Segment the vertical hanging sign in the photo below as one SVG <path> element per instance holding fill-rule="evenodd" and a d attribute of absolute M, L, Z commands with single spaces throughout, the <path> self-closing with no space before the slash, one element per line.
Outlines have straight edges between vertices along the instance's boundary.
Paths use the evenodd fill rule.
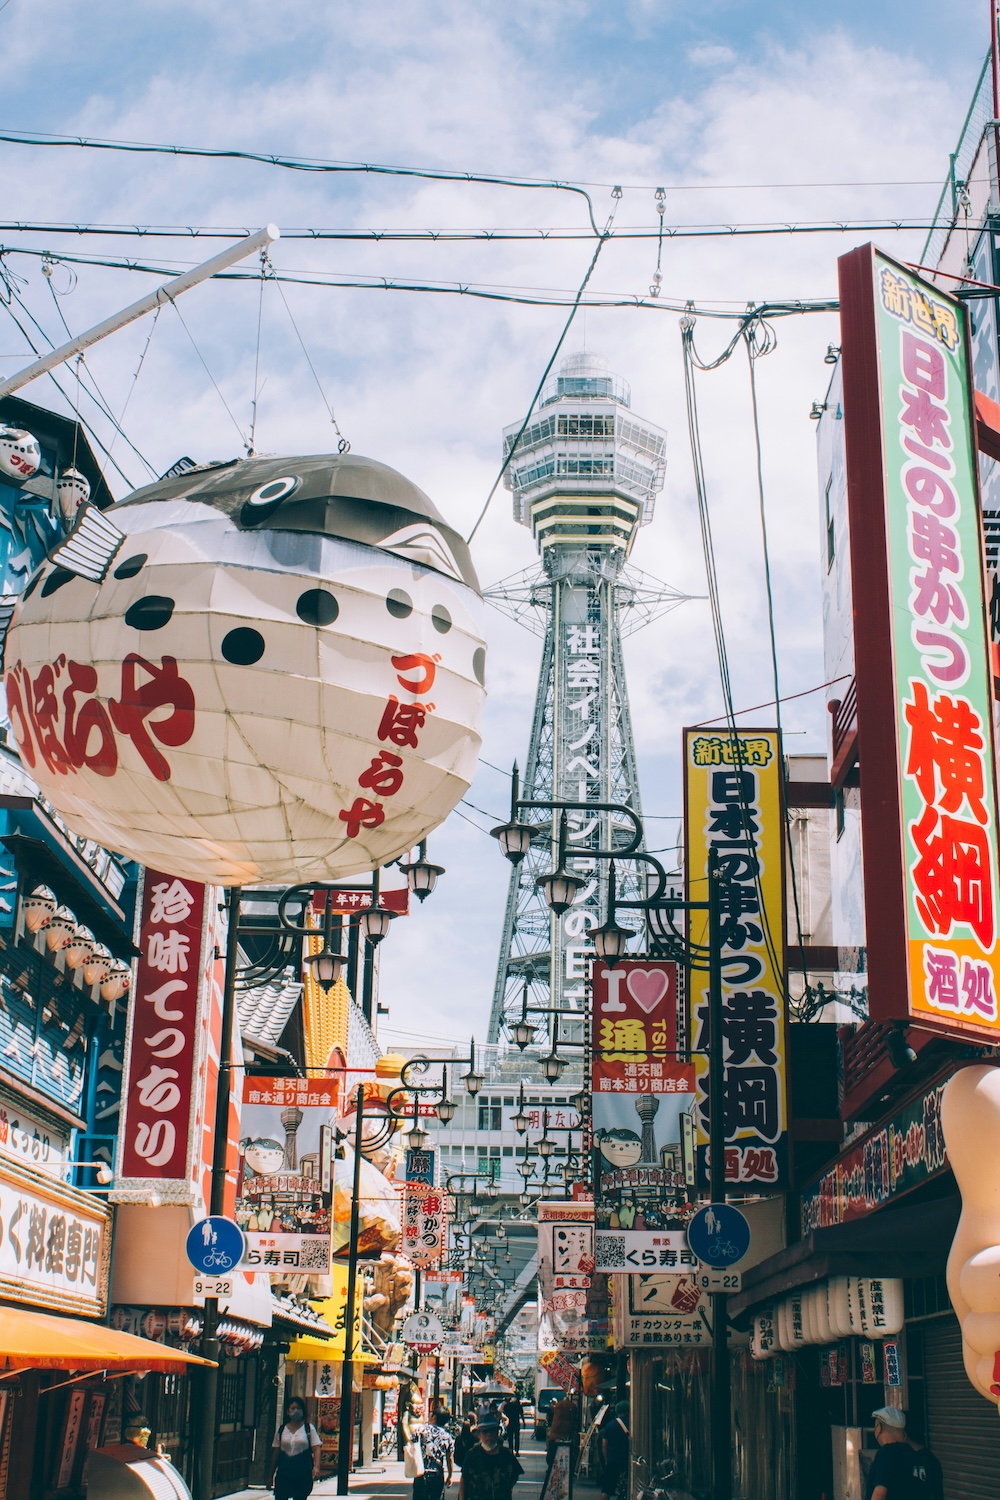
<path fill-rule="evenodd" d="M 128 1187 L 128 1179 L 154 1183 L 162 1196 L 166 1184 L 176 1184 L 176 1197 L 187 1201 L 191 1171 L 192 1123 L 199 1052 L 199 997 L 205 937 L 206 887 L 198 882 L 178 879 L 147 868 L 143 877 L 138 960 L 127 1038 L 117 1187 Z"/>
<path fill-rule="evenodd" d="M 976 471 L 967 320 L 959 302 L 867 245 L 840 258 L 844 395 L 860 754 L 864 769 L 863 840 L 871 1018 L 884 1021 L 911 1017 L 936 1030 L 997 1040 L 999 1034 L 1000 954 L 997 943 L 997 806 L 981 526 Z"/>
<path fill-rule="evenodd" d="M 686 728 L 684 737 L 687 900 L 706 901 L 709 852 L 715 848 L 722 871 L 723 1044 L 725 1075 L 726 1180 L 777 1189 L 787 1184 L 788 1153 L 787 1136 L 784 868 L 784 837 L 779 736 L 773 729 L 715 733 Z M 697 1153 L 699 1181 L 707 1183 L 708 1111 L 708 974 L 697 971 L 692 977 L 691 1031 L 697 1083 Z M 690 912 L 689 931 L 693 943 L 708 946 L 708 914 L 705 910 Z"/>

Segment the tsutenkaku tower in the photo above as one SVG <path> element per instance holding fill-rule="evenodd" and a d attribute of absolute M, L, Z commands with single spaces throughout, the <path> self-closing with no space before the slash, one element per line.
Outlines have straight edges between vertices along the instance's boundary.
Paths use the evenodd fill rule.
<path fill-rule="evenodd" d="M 665 471 L 665 432 L 632 414 L 630 389 L 597 355 L 570 355 L 544 390 L 506 473 L 516 521 L 532 529 L 542 566 L 487 591 L 487 598 L 545 637 L 521 796 L 527 799 L 622 803 L 640 811 L 634 742 L 622 653 L 622 633 L 647 623 L 685 598 L 626 566 L 639 528 L 649 523 Z M 553 867 L 559 825 L 512 871 L 488 1037 L 497 1042 L 507 1022 L 519 1018 L 525 981 L 530 982 L 529 1007 L 583 1012 L 587 961 L 594 954 L 590 934 L 605 918 L 606 868 L 587 855 L 590 848 L 609 847 L 614 833 L 608 814 L 570 814 L 568 829 L 569 868 L 587 879 L 573 908 L 561 917 L 552 915 L 535 885 L 536 877 Z M 521 424 L 504 430 L 505 454 L 510 452 Z M 571 1038 L 579 1028 L 563 1021 L 561 1035 Z M 621 895 L 633 895 L 626 878 Z"/>

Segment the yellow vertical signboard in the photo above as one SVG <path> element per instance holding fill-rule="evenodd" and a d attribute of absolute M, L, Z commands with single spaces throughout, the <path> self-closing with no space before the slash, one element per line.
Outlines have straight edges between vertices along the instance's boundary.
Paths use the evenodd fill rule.
<path fill-rule="evenodd" d="M 741 730 L 735 733 L 684 730 L 686 875 L 688 901 L 707 902 L 709 852 L 714 849 L 719 859 L 722 950 L 726 1166 L 726 1183 L 745 1185 L 749 1191 L 783 1187 L 788 1182 L 784 871 L 784 831 L 780 743 L 776 730 Z M 697 1153 L 699 1181 L 707 1182 L 708 1121 L 708 974 L 699 970 L 692 973 L 690 1031 L 696 1074 Z M 694 944 L 708 945 L 708 910 L 689 913 L 689 934 Z"/>

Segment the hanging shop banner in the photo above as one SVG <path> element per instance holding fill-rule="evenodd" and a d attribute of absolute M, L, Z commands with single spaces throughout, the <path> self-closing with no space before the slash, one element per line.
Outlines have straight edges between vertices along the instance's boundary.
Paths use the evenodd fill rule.
<path fill-rule="evenodd" d="M 594 1206 L 575 1202 L 543 1202 L 538 1203 L 538 1274 L 539 1296 L 538 1343 L 539 1349 L 578 1353 L 606 1349 L 608 1330 L 608 1296 L 606 1276 L 595 1274 L 594 1229 Z"/>
<path fill-rule="evenodd" d="M 941 1116 L 941 1102 L 947 1079 L 942 1079 L 928 1086 L 922 1094 L 899 1107 L 890 1121 L 872 1127 L 843 1150 L 831 1167 L 802 1190 L 802 1234 L 861 1218 L 945 1171 L 948 1165 Z"/>
<path fill-rule="evenodd" d="M 101 1317 L 106 1313 L 111 1235 L 110 1210 L 92 1195 L 52 1181 L 51 1177 L 25 1166 L 0 1158 L 0 1298 L 34 1307 Z"/>
<path fill-rule="evenodd" d="M 579 1388 L 580 1382 L 579 1370 L 562 1354 L 554 1351 L 548 1351 L 540 1354 L 538 1362 L 552 1382 L 558 1385 L 565 1391 L 574 1392 Z"/>
<path fill-rule="evenodd" d="M 712 1335 L 709 1317 L 709 1294 L 703 1292 L 692 1275 L 672 1275 L 648 1274 L 616 1279 L 613 1319 L 615 1349 L 668 1345 L 698 1345 L 710 1343 Z"/>
<path fill-rule="evenodd" d="M 146 1184 L 162 1198 L 187 1195 L 192 1168 L 203 1018 L 200 1005 L 207 911 L 206 886 L 147 869 L 143 875 L 136 975 L 126 1037 L 117 1190 Z"/>
<path fill-rule="evenodd" d="M 784 836 L 781 751 L 777 731 L 746 729 L 725 734 L 687 728 L 684 732 L 686 872 L 688 901 L 707 901 L 709 853 L 713 848 L 720 859 L 725 1087 L 726 1180 L 776 1190 L 788 1182 L 785 971 Z M 704 970 L 692 974 L 691 1034 L 697 1078 L 697 1161 L 699 1182 L 708 1183 L 708 980 Z M 708 946 L 708 912 L 689 912 L 689 934 L 693 943 Z"/>
<path fill-rule="evenodd" d="M 966 314 L 957 300 L 867 245 L 839 259 L 846 443 L 860 756 L 865 769 L 863 840 L 871 1019 L 919 1018 L 920 1024 L 955 1036 L 977 1035 L 994 1042 L 1000 1034 L 996 799 L 992 698 Z"/>
<path fill-rule="evenodd" d="M 685 1200 L 680 1162 L 681 1116 L 690 1107 L 694 1093 L 694 1067 L 677 1058 L 677 971 L 674 962 L 625 961 L 611 968 L 598 960 L 593 967 L 592 1078 L 592 1118 L 596 1163 L 596 1267 L 603 1271 L 636 1269 L 645 1263 L 634 1256 L 649 1249 L 650 1234 L 682 1229 L 678 1211 Z"/>
<path fill-rule="evenodd" d="M 439 1189 L 421 1184 L 407 1182 L 403 1197 L 403 1226 L 401 1250 L 416 1268 L 421 1268 L 439 1264 L 447 1244 L 447 1198 Z"/>
<path fill-rule="evenodd" d="M 235 1218 L 247 1239 L 245 1266 L 259 1268 L 279 1279 L 296 1272 L 328 1273 L 331 1253 L 331 1208 L 333 1189 L 332 1123 L 336 1116 L 339 1086 L 334 1079 L 269 1078 L 249 1077 L 244 1082 L 239 1169 Z"/>

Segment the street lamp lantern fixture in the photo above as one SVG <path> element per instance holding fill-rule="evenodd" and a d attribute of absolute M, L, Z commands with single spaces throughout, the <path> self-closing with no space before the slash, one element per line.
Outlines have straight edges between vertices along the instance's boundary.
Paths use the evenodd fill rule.
<path fill-rule="evenodd" d="M 332 950 L 327 942 L 318 953 L 308 956 L 305 961 L 311 968 L 316 979 L 325 994 L 335 986 L 341 975 L 345 959 L 343 954 Z"/>
<path fill-rule="evenodd" d="M 524 1208 L 528 1208 L 535 1200 L 533 1195 L 524 1189 L 518 1196 L 519 1204 Z"/>
<path fill-rule="evenodd" d="M 566 867 L 567 815 L 565 810 L 560 812 L 557 869 L 537 878 L 536 883 L 542 890 L 549 908 L 557 915 L 562 915 L 571 907 L 586 882 L 584 877 L 570 872 Z"/>
<path fill-rule="evenodd" d="M 549 1158 L 555 1150 L 555 1144 L 547 1135 L 548 1122 L 549 1122 L 548 1110 L 543 1111 L 543 1134 L 535 1144 L 535 1148 L 540 1156 L 544 1159 Z"/>
<path fill-rule="evenodd" d="M 499 1196 L 500 1189 L 499 1184 L 495 1178 L 489 1177 L 484 1184 L 484 1191 L 486 1196 L 490 1199 L 494 1199 Z"/>
<path fill-rule="evenodd" d="M 566 1065 L 565 1059 L 558 1056 L 553 1042 L 553 1049 L 543 1060 L 543 1066 L 546 1078 L 551 1083 L 556 1083 L 561 1076 Z"/>
<path fill-rule="evenodd" d="M 522 996 L 522 1006 L 521 1017 L 510 1030 L 511 1037 L 518 1049 L 523 1052 L 533 1039 L 536 1028 L 532 1023 L 528 1021 L 527 1010 L 529 979 L 525 978 Z"/>
<path fill-rule="evenodd" d="M 474 1036 L 471 1041 L 470 1060 L 469 1072 L 462 1077 L 467 1093 L 473 1097 L 481 1090 L 485 1081 L 484 1075 L 475 1071 L 475 1050 L 476 1046 Z"/>
<path fill-rule="evenodd" d="M 427 1146 L 430 1138 L 428 1132 L 415 1122 L 407 1136 L 407 1141 L 408 1149 L 416 1151 L 423 1151 Z"/>
<path fill-rule="evenodd" d="M 439 1121 L 445 1125 L 449 1124 L 455 1115 L 457 1106 L 452 1099 L 445 1097 L 440 1100 L 436 1107 L 436 1111 Z"/>
<path fill-rule="evenodd" d="M 373 947 L 378 945 L 388 934 L 390 925 L 395 913 L 380 905 L 374 905 L 360 914 L 360 926 L 368 943 Z"/>
<path fill-rule="evenodd" d="M 632 931 L 621 926 L 616 919 L 616 878 L 614 861 L 610 861 L 608 881 L 607 921 L 593 932 L 592 937 L 596 955 L 611 967 L 625 955 L 628 942 L 633 935 Z"/>
<path fill-rule="evenodd" d="M 438 876 L 446 872 L 443 867 L 428 861 L 426 855 L 426 839 L 419 844 L 418 859 L 410 864 L 401 864 L 399 868 L 406 876 L 409 889 L 421 903 L 433 892 Z"/>
<path fill-rule="evenodd" d="M 512 1117 L 512 1123 L 516 1132 L 520 1135 L 524 1135 L 530 1122 L 529 1117 L 525 1111 L 524 1085 L 522 1080 L 519 1093 L 518 1110 Z"/>
<path fill-rule="evenodd" d="M 516 761 L 512 773 L 511 815 L 509 821 L 491 829 L 491 835 L 496 838 L 504 855 L 512 865 L 517 866 L 529 852 L 535 828 L 518 819 L 519 773 Z"/>
<path fill-rule="evenodd" d="M 517 1169 L 526 1182 L 534 1175 L 534 1161 L 527 1158 L 520 1162 Z"/>

